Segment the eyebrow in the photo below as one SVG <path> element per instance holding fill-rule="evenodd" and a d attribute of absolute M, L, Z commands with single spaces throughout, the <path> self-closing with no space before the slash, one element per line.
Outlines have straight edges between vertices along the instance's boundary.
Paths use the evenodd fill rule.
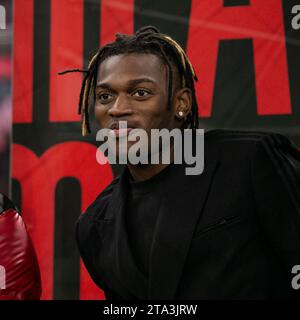
<path fill-rule="evenodd" d="M 129 80 L 127 83 L 127 85 L 131 87 L 132 86 L 134 86 L 138 84 L 146 82 L 156 84 L 158 83 L 153 79 L 145 77 L 142 78 L 140 78 Z M 109 89 L 111 87 L 109 83 L 103 82 L 101 84 L 101 82 L 96 85 L 96 88 L 100 88 Z"/>

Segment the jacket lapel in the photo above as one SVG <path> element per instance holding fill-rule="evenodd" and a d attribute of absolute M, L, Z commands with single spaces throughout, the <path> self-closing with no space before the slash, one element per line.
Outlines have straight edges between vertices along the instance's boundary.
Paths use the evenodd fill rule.
<path fill-rule="evenodd" d="M 153 240 L 150 261 L 150 268 L 148 294 L 148 299 L 174 299 L 184 265 L 192 239 L 194 230 L 203 210 L 213 177 L 217 168 L 218 160 L 216 156 L 210 163 L 205 163 L 205 167 L 202 175 L 185 175 L 185 167 L 181 166 L 174 177 L 172 176 L 173 181 L 169 184 L 172 187 L 166 192 L 159 215 Z"/>
<path fill-rule="evenodd" d="M 135 262 L 130 246 L 125 222 L 126 206 L 126 191 L 128 187 L 127 183 L 128 179 L 127 169 L 125 168 L 120 176 L 120 179 L 115 186 L 105 217 L 105 219 L 109 220 L 111 219 L 115 221 L 114 228 L 107 230 L 110 234 L 105 239 L 110 239 L 111 243 L 106 245 L 105 251 L 109 247 L 112 252 L 106 256 L 112 257 L 110 263 L 113 272 L 120 282 L 135 298 L 142 299 L 146 299 L 147 291 L 147 279 L 138 268 Z"/>

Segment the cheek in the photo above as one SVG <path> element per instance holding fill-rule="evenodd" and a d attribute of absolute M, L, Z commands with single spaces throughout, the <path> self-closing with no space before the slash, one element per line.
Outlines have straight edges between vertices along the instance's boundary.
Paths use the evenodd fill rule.
<path fill-rule="evenodd" d="M 165 105 L 161 105 L 160 108 L 157 109 L 150 113 L 149 114 L 146 121 L 147 121 L 147 126 L 151 128 L 169 128 L 173 120 L 173 113 L 171 110 L 167 110 L 167 108 Z"/>
<path fill-rule="evenodd" d="M 105 128 L 107 127 L 108 120 L 107 111 L 105 107 L 101 106 L 100 106 L 96 104 L 94 108 L 94 113 L 95 119 L 97 123 L 100 127 Z"/>
<path fill-rule="evenodd" d="M 171 118 L 172 112 L 168 110 L 167 111 L 167 107 L 165 99 L 161 98 L 152 101 L 150 102 L 152 103 L 147 106 L 145 105 L 143 109 L 143 115 L 144 120 L 147 124 L 148 127 L 160 127 L 169 122 Z"/>

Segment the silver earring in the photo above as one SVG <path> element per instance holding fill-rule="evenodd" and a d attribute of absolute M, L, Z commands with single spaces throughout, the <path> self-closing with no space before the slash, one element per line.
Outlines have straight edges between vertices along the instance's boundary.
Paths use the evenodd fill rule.
<path fill-rule="evenodd" d="M 178 114 L 181 118 L 182 117 L 184 113 L 181 111 L 180 110 Z"/>

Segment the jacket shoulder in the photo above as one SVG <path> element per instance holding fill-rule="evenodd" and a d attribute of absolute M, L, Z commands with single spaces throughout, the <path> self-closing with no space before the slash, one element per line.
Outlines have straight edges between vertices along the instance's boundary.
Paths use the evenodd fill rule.
<path fill-rule="evenodd" d="M 248 166 L 249 162 L 253 161 L 257 161 L 259 153 L 279 154 L 290 155 L 288 160 L 296 162 L 298 167 L 299 159 L 299 151 L 294 142 L 287 137 L 281 134 L 273 132 L 228 130 L 224 130 L 218 129 L 205 132 L 204 138 L 205 156 L 208 160 L 217 155 L 223 164 L 227 164 L 231 166 L 239 166 L 244 165 Z"/>
<path fill-rule="evenodd" d="M 111 183 L 104 188 L 96 198 L 89 206 L 83 214 L 81 214 L 78 220 L 79 224 L 82 220 L 90 219 L 94 220 L 95 219 L 100 219 L 104 216 L 112 194 L 116 185 L 119 182 L 120 178 L 118 175 Z"/>
<path fill-rule="evenodd" d="M 296 148 L 293 142 L 287 137 L 281 134 L 269 131 L 253 131 L 231 130 L 216 129 L 205 132 L 205 144 L 209 147 L 219 148 L 219 150 L 229 150 L 234 153 L 239 153 L 242 149 L 248 150 L 252 153 L 254 152 L 258 145 L 263 144 L 272 148 L 282 148 L 289 145 Z"/>
<path fill-rule="evenodd" d="M 205 132 L 205 141 L 211 142 L 209 141 L 224 143 L 230 142 L 235 143 L 241 143 L 244 141 L 251 141 L 255 143 L 266 138 L 268 136 L 278 136 L 283 138 L 286 139 L 286 137 L 280 134 L 274 132 L 268 131 L 255 131 L 237 130 L 215 129 L 214 130 L 210 130 Z"/>

